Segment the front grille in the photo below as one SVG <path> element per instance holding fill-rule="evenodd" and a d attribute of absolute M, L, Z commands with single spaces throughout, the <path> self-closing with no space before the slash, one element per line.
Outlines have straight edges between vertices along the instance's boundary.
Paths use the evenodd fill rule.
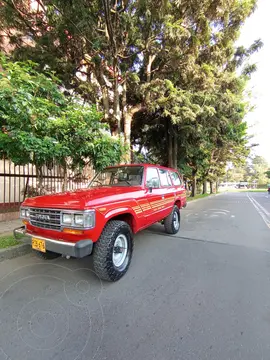
<path fill-rule="evenodd" d="M 36 208 L 30 208 L 30 223 L 34 226 L 41 228 L 55 230 L 61 231 L 61 211 L 59 210 L 44 209 Z"/>

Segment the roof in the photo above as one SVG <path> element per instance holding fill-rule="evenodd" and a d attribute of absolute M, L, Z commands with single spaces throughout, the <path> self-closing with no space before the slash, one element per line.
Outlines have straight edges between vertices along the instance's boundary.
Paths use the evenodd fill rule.
<path fill-rule="evenodd" d="M 148 164 L 142 163 L 138 163 L 136 164 L 121 164 L 107 167 L 109 168 L 120 167 L 134 167 L 138 166 L 147 167 L 156 167 L 161 169 L 165 169 L 175 171 L 177 171 L 177 169 L 167 167 L 155 164 Z"/>

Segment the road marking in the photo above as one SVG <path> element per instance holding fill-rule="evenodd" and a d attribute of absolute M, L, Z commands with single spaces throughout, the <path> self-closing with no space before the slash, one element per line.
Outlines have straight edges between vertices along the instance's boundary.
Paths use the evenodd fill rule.
<path fill-rule="evenodd" d="M 265 215 L 269 217 L 270 215 L 270 213 L 256 200 L 252 197 L 253 200 L 259 208 L 263 211 Z"/>
<path fill-rule="evenodd" d="M 222 211 L 215 211 L 214 214 L 219 214 L 227 216 L 229 214 L 225 212 L 221 210 Z"/>
<path fill-rule="evenodd" d="M 268 228 L 270 228 L 270 222 L 268 218 L 269 214 L 267 210 L 256 201 L 253 197 L 249 196 L 249 193 L 247 193 L 247 196 L 253 205 L 264 221 Z"/>

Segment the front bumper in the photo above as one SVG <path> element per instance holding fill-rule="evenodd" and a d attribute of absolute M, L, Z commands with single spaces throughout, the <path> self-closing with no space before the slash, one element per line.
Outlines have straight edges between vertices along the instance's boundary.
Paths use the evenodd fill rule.
<path fill-rule="evenodd" d="M 45 241 L 46 250 L 61 254 L 67 256 L 71 256 L 77 258 L 82 258 L 91 254 L 93 249 L 93 242 L 89 239 L 81 240 L 75 243 L 55 240 L 39 236 L 32 235 L 27 232 L 24 226 L 14 229 L 14 237 L 16 238 L 20 235 L 24 235 L 22 241 L 31 245 L 32 243 L 32 237 Z"/>

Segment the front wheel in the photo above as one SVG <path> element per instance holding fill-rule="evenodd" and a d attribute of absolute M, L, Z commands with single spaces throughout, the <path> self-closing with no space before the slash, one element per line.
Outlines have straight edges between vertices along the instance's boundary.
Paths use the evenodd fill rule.
<path fill-rule="evenodd" d="M 168 217 L 166 217 L 164 221 L 165 231 L 169 234 L 175 234 L 179 231 L 180 227 L 180 212 L 178 206 L 175 205 L 171 213 Z"/>
<path fill-rule="evenodd" d="M 129 226 L 126 222 L 117 220 L 111 220 L 105 227 L 99 239 L 94 245 L 93 260 L 95 272 L 101 279 L 114 282 L 120 279 L 127 271 L 131 261 L 133 249 L 133 239 L 132 232 Z"/>

